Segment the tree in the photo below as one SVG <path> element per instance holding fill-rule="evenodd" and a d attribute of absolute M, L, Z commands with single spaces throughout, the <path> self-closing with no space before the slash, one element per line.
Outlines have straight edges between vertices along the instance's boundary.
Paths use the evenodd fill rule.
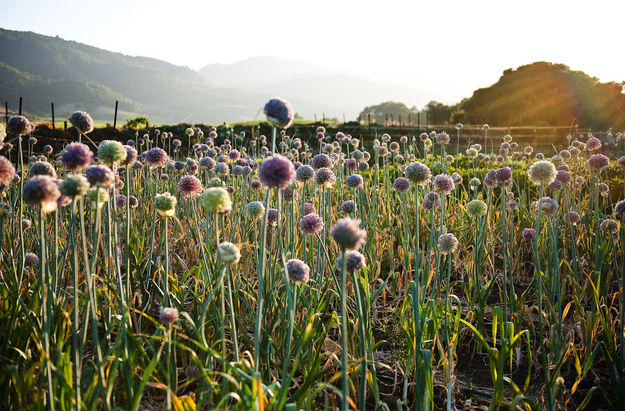
<path fill-rule="evenodd" d="M 409 108 L 403 103 L 399 102 L 388 101 L 377 105 L 366 107 L 359 115 L 361 121 L 367 121 L 369 114 L 371 117 L 372 122 L 380 124 L 385 124 L 386 121 L 390 122 L 392 116 L 394 124 L 399 124 L 399 118 L 401 115 L 402 123 L 407 123 L 409 115 L 413 116 L 413 121 L 415 121 L 418 113 L 416 106 Z"/>

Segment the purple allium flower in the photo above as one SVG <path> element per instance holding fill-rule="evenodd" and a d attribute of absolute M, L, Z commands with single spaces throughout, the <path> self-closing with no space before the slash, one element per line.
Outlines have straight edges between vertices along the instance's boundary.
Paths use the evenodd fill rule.
<path fill-rule="evenodd" d="M 177 309 L 175 308 L 167 307 L 165 308 L 161 308 L 160 310 L 159 317 L 160 321 L 163 325 L 168 326 L 172 324 L 178 320 L 179 318 L 179 314 Z"/>
<path fill-rule="evenodd" d="M 296 171 L 296 178 L 298 181 L 305 182 L 311 180 L 314 176 L 314 168 L 309 165 L 301 165 Z"/>
<path fill-rule="evenodd" d="M 294 113 L 292 108 L 289 102 L 280 98 L 274 98 L 267 102 L 263 110 L 268 120 L 278 127 L 283 128 L 288 128 L 292 124 L 294 117 Z"/>
<path fill-rule="evenodd" d="M 133 196 L 129 196 L 128 199 L 129 204 L 131 208 L 136 208 L 138 205 L 138 200 L 137 198 Z"/>
<path fill-rule="evenodd" d="M 535 229 L 527 228 L 525 228 L 522 233 L 522 237 L 525 239 L 530 240 L 532 240 L 536 238 L 536 233 Z"/>
<path fill-rule="evenodd" d="M 297 200 L 298 198 L 298 192 L 292 189 L 294 188 L 291 187 L 286 187 L 282 192 L 283 198 L 285 202 L 289 203 Z"/>
<path fill-rule="evenodd" d="M 348 200 L 344 202 L 343 202 L 341 206 L 341 212 L 346 214 L 350 214 L 356 211 L 356 205 L 354 201 L 352 200 Z"/>
<path fill-rule="evenodd" d="M 182 143 L 181 142 L 179 139 L 176 139 L 172 140 L 172 145 L 175 147 L 180 147 Z"/>
<path fill-rule="evenodd" d="M 625 214 L 625 200 L 618 202 L 614 209 L 614 212 L 615 214 L 618 219 L 622 219 L 624 214 Z"/>
<path fill-rule="evenodd" d="M 75 171 L 83 168 L 87 166 L 93 162 L 94 155 L 87 145 L 80 143 L 72 143 L 65 147 L 65 153 L 62 154 L 61 159 L 63 166 L 67 169 L 71 171 Z"/>
<path fill-rule="evenodd" d="M 625 168 L 625 156 L 623 156 L 619 158 L 617 162 L 618 166 L 622 168 Z"/>
<path fill-rule="evenodd" d="M 496 176 L 498 183 L 502 184 L 506 183 L 512 179 L 512 170 L 508 167 L 504 167 L 497 170 L 496 175 Z"/>
<path fill-rule="evenodd" d="M 39 259 L 37 255 L 31 252 L 26 252 L 24 258 L 24 266 L 27 267 L 37 267 L 39 264 Z"/>
<path fill-rule="evenodd" d="M 578 212 L 574 211 L 568 211 L 564 216 L 564 221 L 573 225 L 574 225 L 579 222 L 581 218 Z"/>
<path fill-rule="evenodd" d="M 554 179 L 551 184 L 549 184 L 548 188 L 554 191 L 558 191 L 562 189 L 563 185 L 561 181 L 557 179 Z"/>
<path fill-rule="evenodd" d="M 330 234 L 341 250 L 346 250 L 357 249 L 366 242 L 366 231 L 360 228 L 360 220 L 356 220 L 349 218 L 343 218 L 338 220 L 334 226 L 330 229 Z"/>
<path fill-rule="evenodd" d="M 137 150 L 133 147 L 129 145 L 122 146 L 125 148 L 127 154 L 125 159 L 122 164 L 126 166 L 126 167 L 130 167 L 136 162 L 138 155 Z"/>
<path fill-rule="evenodd" d="M 359 271 L 366 267 L 366 260 L 363 254 L 355 250 L 346 250 L 344 254 L 346 258 L 346 268 L 347 272 L 352 273 L 355 271 Z M 337 259 L 336 265 L 338 270 L 342 270 L 343 262 L 343 253 Z"/>
<path fill-rule="evenodd" d="M 444 174 L 440 174 L 435 177 L 433 181 L 434 191 L 441 193 L 448 194 L 452 192 L 455 187 L 455 185 L 450 175 Z"/>
<path fill-rule="evenodd" d="M 377 154 L 381 157 L 385 156 L 386 155 L 388 151 L 387 147 L 383 146 L 379 146 L 377 149 Z"/>
<path fill-rule="evenodd" d="M 536 203 L 536 210 L 540 209 L 544 215 L 551 217 L 555 216 L 557 214 L 559 207 L 558 203 L 550 197 L 543 197 L 538 201 Z"/>
<path fill-rule="evenodd" d="M 586 163 L 586 167 L 592 172 L 599 173 L 605 168 L 609 165 L 609 159 L 605 155 L 601 154 L 595 154 L 588 159 Z"/>
<path fill-rule="evenodd" d="M 362 172 L 367 171 L 369 168 L 369 164 L 365 161 L 359 161 L 358 166 L 358 170 Z"/>
<path fill-rule="evenodd" d="M 155 147 L 145 152 L 145 159 L 147 164 L 150 168 L 155 167 L 162 167 L 166 165 L 169 160 L 169 157 L 166 152 L 162 149 L 158 147 Z"/>
<path fill-rule="evenodd" d="M 345 182 L 348 188 L 354 189 L 359 188 L 363 186 L 363 179 L 361 175 L 357 174 L 352 174 L 346 178 Z"/>
<path fill-rule="evenodd" d="M 520 204 L 516 201 L 511 200 L 506 203 L 506 208 L 511 211 L 514 211 L 519 210 L 520 206 Z"/>
<path fill-rule="evenodd" d="M 445 145 L 449 144 L 450 139 L 449 135 L 445 132 L 443 130 L 443 132 L 436 134 L 436 137 L 435 137 L 437 145 Z"/>
<path fill-rule="evenodd" d="M 235 176 L 242 176 L 243 174 L 243 167 L 239 166 L 240 165 L 235 165 L 232 170 L 232 174 Z"/>
<path fill-rule="evenodd" d="M 619 225 L 617 221 L 610 219 L 606 219 L 601 222 L 600 226 L 601 230 L 605 232 L 607 234 L 617 234 L 619 229 Z"/>
<path fill-rule="evenodd" d="M 309 280 L 310 274 L 310 269 L 308 265 L 302 261 L 298 259 L 291 259 L 287 261 L 286 266 L 288 274 L 290 280 L 297 284 L 305 283 Z"/>
<path fill-rule="evenodd" d="M 228 175 L 230 171 L 230 170 L 227 164 L 223 163 L 217 163 L 214 168 L 214 171 L 217 176 L 224 177 Z"/>
<path fill-rule="evenodd" d="M 11 162 L 5 156 L 0 156 L 0 191 L 4 190 L 13 180 L 15 173 L 15 169 Z"/>
<path fill-rule="evenodd" d="M 413 183 L 420 186 L 424 186 L 430 182 L 432 177 L 430 169 L 425 165 L 419 162 L 415 162 L 405 166 L 404 173 L 407 179 Z"/>
<path fill-rule="evenodd" d="M 43 212 L 46 213 L 56 210 L 57 206 L 57 201 L 61 194 L 55 181 L 50 177 L 46 175 L 38 175 L 27 180 L 23 187 L 23 200 L 28 204 L 30 204 L 36 207 L 40 206 Z"/>
<path fill-rule="evenodd" d="M 421 133 L 419 137 L 422 142 L 426 141 L 428 138 L 429 137 L 427 133 Z"/>
<path fill-rule="evenodd" d="M 116 207 L 120 209 L 125 208 L 127 200 L 127 198 L 125 195 L 119 194 L 116 198 Z"/>
<path fill-rule="evenodd" d="M 28 134 L 34 131 L 35 127 L 28 119 L 22 116 L 14 116 L 8 121 L 7 125 L 6 130 L 8 134 L 12 134 L 20 136 Z"/>
<path fill-rule="evenodd" d="M 37 161 L 31 165 L 28 171 L 28 176 L 31 177 L 38 175 L 47 175 L 55 179 L 57 178 L 56 172 L 53 166 L 49 162 L 45 161 Z"/>
<path fill-rule="evenodd" d="M 319 232 L 323 229 L 324 225 L 323 219 L 318 215 L 314 213 L 310 213 L 301 218 L 299 226 L 301 231 L 304 235 L 313 235 Z M 311 204 L 306 202 L 304 206 L 306 209 L 306 204 Z"/>
<path fill-rule="evenodd" d="M 403 177 L 399 177 L 394 181 L 393 186 L 394 189 L 399 192 L 404 193 L 408 192 L 410 189 L 410 183 L 407 179 Z"/>
<path fill-rule="evenodd" d="M 98 185 L 104 188 L 110 188 L 114 184 L 115 180 L 115 176 L 112 170 L 108 166 L 102 165 L 96 165 L 88 168 L 85 173 L 88 180 L 92 187 L 93 186 Z"/>
<path fill-rule="evenodd" d="M 235 161 L 240 158 L 241 155 L 239 151 L 235 149 L 229 151 L 228 156 L 230 159 Z"/>
<path fill-rule="evenodd" d="M 422 208 L 425 210 L 429 211 L 433 209 L 434 208 L 439 208 L 441 205 L 440 197 L 438 193 L 436 192 L 429 192 L 424 198 L 422 202 Z"/>
<path fill-rule="evenodd" d="M 355 159 L 348 159 L 345 164 L 348 170 L 350 170 L 354 171 L 357 169 L 358 165 Z"/>
<path fill-rule="evenodd" d="M 89 114 L 83 111 L 78 111 L 73 113 L 69 120 L 72 125 L 83 135 L 87 134 L 93 131 L 94 127 L 93 120 Z"/>
<path fill-rule="evenodd" d="M 296 174 L 295 169 L 292 162 L 285 157 L 278 154 L 276 154 L 264 160 L 261 165 L 259 171 L 259 178 L 266 187 L 271 188 L 285 188 L 291 184 L 295 178 Z"/>
<path fill-rule="evenodd" d="M 45 146 L 44 147 L 44 152 L 49 155 L 50 154 L 54 151 L 53 150 L 52 146 L 48 145 L 47 145 Z"/>
<path fill-rule="evenodd" d="M 321 168 L 316 171 L 315 176 L 315 182 L 319 185 L 328 188 L 334 185 L 336 181 L 336 177 L 333 171 L 327 168 Z"/>
<path fill-rule="evenodd" d="M 193 175 L 187 175 L 182 177 L 181 177 L 177 185 L 177 192 L 184 197 L 197 197 L 201 194 L 203 190 L 201 182 L 198 178 Z"/>
<path fill-rule="evenodd" d="M 571 175 L 569 171 L 563 170 L 559 170 L 556 174 L 556 180 L 561 181 L 562 185 L 566 185 L 568 186 L 571 182 Z"/>
<path fill-rule="evenodd" d="M 251 183 L 251 188 L 253 191 L 257 191 L 262 189 L 262 183 L 258 180 L 253 180 Z"/>
<path fill-rule="evenodd" d="M 391 152 L 395 152 L 399 150 L 400 148 L 399 143 L 395 142 L 391 142 L 389 145 L 389 149 Z"/>
<path fill-rule="evenodd" d="M 316 214 L 317 211 L 316 210 L 315 206 L 311 203 L 305 202 L 303 205 L 303 207 L 300 207 L 300 214 L 303 214 L 301 215 L 306 216 L 310 214 Z"/>
<path fill-rule="evenodd" d="M 278 218 L 278 213 L 277 209 L 273 208 L 269 208 L 267 211 L 267 224 L 270 226 L 277 226 Z"/>
<path fill-rule="evenodd" d="M 597 150 L 601 148 L 602 144 L 600 140 L 594 137 L 591 137 L 587 140 L 586 145 L 586 149 L 589 151 L 593 151 Z"/>
<path fill-rule="evenodd" d="M 310 166 L 311 166 L 316 170 L 320 169 L 321 168 L 331 168 L 332 166 L 332 162 L 330 158 L 327 154 L 319 154 L 315 156 L 314 156 L 312 160 L 310 162 Z"/>

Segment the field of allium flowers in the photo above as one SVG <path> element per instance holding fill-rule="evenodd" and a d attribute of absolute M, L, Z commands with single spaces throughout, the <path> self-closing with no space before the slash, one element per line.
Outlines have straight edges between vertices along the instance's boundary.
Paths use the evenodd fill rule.
<path fill-rule="evenodd" d="M 409 136 L 380 135 L 370 148 L 343 132 L 331 136 L 320 126 L 312 148 L 287 132 L 294 113 L 287 102 L 273 98 L 264 109 L 274 126 L 271 136 L 231 134 L 222 139 L 213 129 L 189 128 L 181 137 L 156 130 L 128 142 L 102 141 L 97 148 L 84 144 L 94 125 L 88 113 L 76 112 L 70 120 L 77 130 L 75 141 L 56 154 L 48 145 L 39 156 L 29 120 L 16 115 L 0 130 L 6 157 L 0 157 L 1 216 L 0 233 L 0 404 L 2 409 L 172 409 L 309 410 L 326 409 L 622 409 L 625 400 L 624 297 L 625 236 L 618 220 L 624 215 L 625 203 L 613 201 L 604 177 L 607 169 L 625 168 L 625 159 L 608 159 L 599 140 L 589 135 L 549 154 L 518 146 L 512 136 L 490 136 L 495 146 L 468 145 L 455 157 L 446 153 L 460 140 L 443 132 Z"/>

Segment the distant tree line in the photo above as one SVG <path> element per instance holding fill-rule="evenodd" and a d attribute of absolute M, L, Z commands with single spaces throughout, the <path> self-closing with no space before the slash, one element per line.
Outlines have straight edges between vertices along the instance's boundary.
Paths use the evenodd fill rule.
<path fill-rule="evenodd" d="M 432 100 L 420 111 L 415 107 L 409 108 L 402 103 L 387 102 L 374 106 L 366 107 L 360 114 L 360 120 L 366 122 L 370 116 L 372 122 L 389 125 L 386 118 L 392 114 L 396 125 L 398 116 L 402 115 L 402 123 L 406 124 L 408 115 L 412 117 L 412 124 L 416 124 L 417 115 L 420 114 L 421 124 L 426 124 L 425 114 L 430 124 L 450 124 L 461 123 L 509 126 L 560 126 L 574 123 L 581 127 L 596 130 L 606 130 L 610 128 L 621 130 L 625 129 L 625 82 L 614 82 L 602 83 L 596 78 L 579 71 L 573 71 L 567 65 L 538 62 L 515 69 L 506 69 L 498 82 L 489 87 L 476 90 L 471 97 L 449 106 Z"/>

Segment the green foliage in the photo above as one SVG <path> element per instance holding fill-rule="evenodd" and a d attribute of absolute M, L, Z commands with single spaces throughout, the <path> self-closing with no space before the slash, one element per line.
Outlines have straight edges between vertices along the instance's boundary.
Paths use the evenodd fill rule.
<path fill-rule="evenodd" d="M 131 119 L 127 119 L 126 123 L 126 127 L 134 129 L 140 128 L 143 126 L 148 127 L 149 125 L 149 119 L 145 117 L 138 117 Z"/>
<path fill-rule="evenodd" d="M 385 123 L 387 115 L 393 116 L 396 121 L 399 116 L 403 116 L 407 120 L 409 114 L 415 116 L 415 121 L 418 111 L 416 107 L 408 108 L 404 103 L 398 102 L 389 101 L 376 105 L 366 107 L 359 115 L 362 121 L 367 121 L 368 116 L 370 115 L 373 122 L 381 124 Z"/>

